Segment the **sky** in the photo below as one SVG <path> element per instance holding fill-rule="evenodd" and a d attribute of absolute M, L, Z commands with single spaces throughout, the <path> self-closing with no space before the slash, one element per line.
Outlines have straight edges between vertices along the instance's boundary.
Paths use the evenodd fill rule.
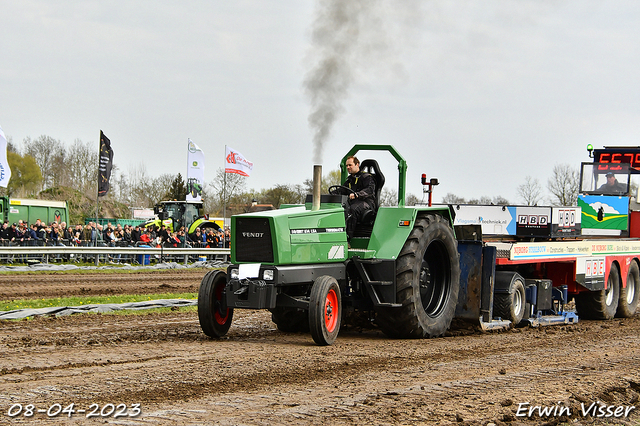
<path fill-rule="evenodd" d="M 246 187 L 258 190 L 281 184 L 300 184 L 313 175 L 313 164 L 322 164 L 325 173 L 337 168 L 343 156 L 355 144 L 392 144 L 407 161 L 407 191 L 422 199 L 421 173 L 440 179 L 433 196 L 437 202 L 448 192 L 468 199 L 501 196 L 515 204 L 521 202 L 516 189 L 530 175 L 545 187 L 555 165 L 589 162 L 585 146 L 640 146 L 640 1 L 489 0 L 288 0 L 184 1 L 0 0 L 0 125 L 13 144 L 46 135 L 70 145 L 76 139 L 98 145 L 100 129 L 111 139 L 115 164 L 125 174 L 143 166 L 149 175 L 186 173 L 188 137 L 202 149 L 206 157 L 205 182 L 213 181 L 216 169 L 224 167 L 225 144 L 240 152 L 255 165 Z M 397 166 L 391 155 L 367 151 L 357 157 L 378 159 L 387 178 L 386 188 L 397 188 Z M 333 64 L 335 73 L 325 73 L 327 64 Z"/>

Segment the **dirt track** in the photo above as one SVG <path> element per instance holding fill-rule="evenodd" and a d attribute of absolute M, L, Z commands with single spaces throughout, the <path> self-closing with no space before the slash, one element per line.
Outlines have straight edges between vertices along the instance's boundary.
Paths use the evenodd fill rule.
<path fill-rule="evenodd" d="M 601 424 L 640 424 L 640 409 L 631 409 L 630 416 L 604 420 L 582 415 L 581 407 L 600 402 L 616 406 L 640 406 L 640 318 L 603 322 L 585 321 L 573 326 L 481 333 L 468 326 L 454 330 L 449 337 L 427 340 L 389 340 L 375 330 L 344 329 L 332 347 L 316 347 L 308 334 L 284 334 L 275 329 L 268 312 L 237 311 L 228 338 L 219 341 L 207 339 L 200 331 L 196 312 L 176 312 L 138 316 L 90 315 L 0 322 L 0 423 L 54 424 L 44 411 L 25 418 L 24 407 L 33 403 L 36 409 L 55 409 L 74 403 L 76 410 L 89 408 L 94 402 L 102 409 L 107 404 L 126 404 L 127 413 L 139 402 L 142 413 L 137 418 L 106 416 L 97 421 L 120 424 L 425 424 Z M 57 295 L 62 287 L 69 294 L 89 288 L 94 292 L 101 281 L 107 294 L 157 288 L 164 283 L 195 291 L 202 273 L 173 272 L 141 276 L 67 276 L 61 280 L 32 275 L 19 275 L 19 286 L 13 280 L 0 279 L 0 292 L 4 299 L 23 297 L 26 288 Z M 572 416 L 516 416 L 519 408 L 526 412 L 527 402 L 534 406 L 569 408 Z M 85 425 L 87 413 L 75 413 L 65 421 Z M 11 419 L 7 412 L 21 403 L 24 411 Z"/>
<path fill-rule="evenodd" d="M 206 269 L 174 269 L 148 272 L 124 273 L 84 273 L 80 274 L 58 273 L 38 273 L 10 275 L 6 274 L 0 274 L 0 300 L 5 300 L 40 297 L 84 296 L 122 294 L 144 294 L 197 292 L 200 281 L 206 272 Z"/>

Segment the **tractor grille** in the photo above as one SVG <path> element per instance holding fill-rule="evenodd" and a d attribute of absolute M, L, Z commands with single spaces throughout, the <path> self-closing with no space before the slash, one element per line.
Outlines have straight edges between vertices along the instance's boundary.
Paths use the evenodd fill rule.
<path fill-rule="evenodd" d="M 243 218 L 237 217 L 235 224 L 235 257 L 237 262 L 259 262 L 272 263 L 274 260 L 271 231 L 268 218 Z"/>

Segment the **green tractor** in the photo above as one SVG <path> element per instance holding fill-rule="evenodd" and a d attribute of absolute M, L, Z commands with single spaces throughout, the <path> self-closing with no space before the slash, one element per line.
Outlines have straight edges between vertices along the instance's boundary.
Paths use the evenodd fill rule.
<path fill-rule="evenodd" d="M 231 326 L 234 309 L 269 309 L 278 329 L 285 332 L 308 331 L 317 345 L 330 345 L 336 340 L 343 319 L 364 317 L 373 322 L 387 335 L 394 338 L 418 338 L 440 336 L 448 329 L 455 314 L 460 284 L 460 266 L 456 239 L 452 228 L 453 212 L 447 207 L 405 207 L 406 161 L 391 145 L 356 145 L 341 159 L 342 183 L 346 178 L 346 159 L 362 150 L 390 152 L 399 163 L 398 206 L 380 208 L 367 214 L 348 243 L 345 222 L 346 195 L 339 195 L 319 193 L 321 172 L 314 171 L 314 194 L 307 196 L 305 206 L 284 206 L 277 210 L 237 215 L 231 218 L 231 264 L 226 271 L 217 270 L 207 273 L 201 282 L 198 299 L 199 322 L 205 334 L 215 338 L 223 337 Z M 385 178 L 375 159 L 361 161 L 360 169 L 369 173 L 375 178 L 378 202 Z"/>
<path fill-rule="evenodd" d="M 154 208 L 155 219 L 150 220 L 141 225 L 146 228 L 154 225 L 158 227 L 163 225 L 172 232 L 177 231 L 183 226 L 190 235 L 198 228 L 206 232 L 210 229 L 218 230 L 222 228 L 223 224 L 222 218 L 218 220 L 212 219 L 203 214 L 203 203 L 200 201 L 177 201 L 163 201 L 157 204 Z"/>

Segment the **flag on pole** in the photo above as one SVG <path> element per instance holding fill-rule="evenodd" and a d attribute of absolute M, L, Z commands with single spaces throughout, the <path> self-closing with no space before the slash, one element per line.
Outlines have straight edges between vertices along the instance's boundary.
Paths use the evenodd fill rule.
<path fill-rule="evenodd" d="M 204 152 L 190 139 L 188 139 L 188 158 L 187 181 L 187 190 L 186 201 L 201 201 L 202 190 L 204 183 Z"/>
<path fill-rule="evenodd" d="M 249 161 L 239 152 L 234 150 L 227 146 L 225 146 L 226 151 L 225 168 L 225 173 L 235 173 L 239 174 L 243 176 L 249 177 L 253 167 L 253 163 Z"/>
<path fill-rule="evenodd" d="M 7 156 L 7 146 L 8 144 L 4 132 L 0 126 L 0 186 L 7 188 L 11 175 L 11 171 L 8 163 Z"/>
<path fill-rule="evenodd" d="M 109 183 L 112 167 L 113 155 L 113 151 L 110 144 L 110 140 L 105 136 L 101 129 L 100 134 L 100 146 L 99 159 L 98 182 L 98 196 L 104 196 L 108 193 L 109 187 Z"/>

